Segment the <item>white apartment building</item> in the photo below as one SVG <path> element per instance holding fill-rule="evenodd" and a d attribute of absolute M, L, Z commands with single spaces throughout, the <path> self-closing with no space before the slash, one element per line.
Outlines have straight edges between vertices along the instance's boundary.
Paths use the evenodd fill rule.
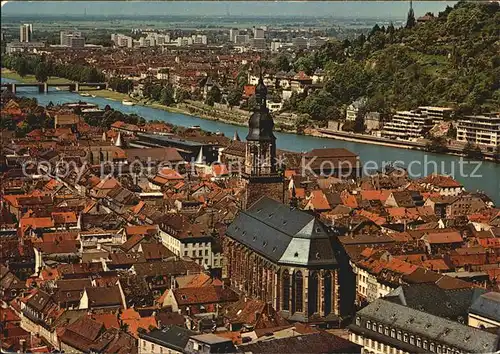
<path fill-rule="evenodd" d="M 432 118 L 434 124 L 441 122 L 441 121 L 449 119 L 453 113 L 453 108 L 445 107 L 423 106 L 418 107 L 418 108 L 422 113 L 427 114 L 428 118 Z"/>
<path fill-rule="evenodd" d="M 386 284 L 380 283 L 377 278 L 376 275 L 372 274 L 365 269 L 356 265 L 354 262 L 350 262 L 354 273 L 356 277 L 356 285 L 357 297 L 358 301 L 367 300 L 365 301 L 371 302 L 378 298 L 385 296 L 392 291 L 398 287 L 396 286 L 392 287 Z"/>
<path fill-rule="evenodd" d="M 229 31 L 229 41 L 231 42 L 235 42 L 236 36 L 239 35 L 239 29 L 237 28 L 231 28 Z"/>
<path fill-rule="evenodd" d="M 74 37 L 78 37 L 78 38 L 82 37 L 82 33 L 80 31 L 76 31 L 66 30 L 60 32 L 60 45 L 63 46 L 71 46 L 71 39 Z"/>
<path fill-rule="evenodd" d="M 175 234 L 174 230 L 167 230 L 167 231 L 160 229 L 160 235 L 163 245 L 166 247 L 176 255 L 180 257 L 188 257 L 200 265 L 214 268 L 218 268 L 222 267 L 222 257 L 221 250 L 213 248 L 214 241 L 211 236 L 198 236 L 178 237 Z"/>
<path fill-rule="evenodd" d="M 254 38 L 257 39 L 264 39 L 265 37 L 265 30 L 262 28 L 254 28 L 253 30 L 254 34 Z"/>
<path fill-rule="evenodd" d="M 193 44 L 193 38 L 191 37 L 178 37 L 177 40 L 177 46 L 188 46 Z"/>
<path fill-rule="evenodd" d="M 405 139 L 407 140 L 421 138 L 433 127 L 433 118 L 428 116 L 427 112 L 416 109 L 418 110 L 404 111 L 397 111 L 390 122 L 385 123 L 382 133 L 382 137 Z"/>
<path fill-rule="evenodd" d="M 468 142 L 496 147 L 496 146 L 500 145 L 500 112 L 486 114 L 473 116 L 466 116 L 458 120 L 457 133 L 457 140 L 463 142 Z"/>
<path fill-rule="evenodd" d="M 252 44 L 252 47 L 257 50 L 265 50 L 267 47 L 266 40 L 263 38 L 255 38 L 251 40 Z"/>
<path fill-rule="evenodd" d="M 353 102 L 347 107 L 346 112 L 346 121 L 355 121 L 358 116 L 360 109 L 362 109 L 366 104 L 366 98 L 359 98 L 359 99 Z"/>
<path fill-rule="evenodd" d="M 308 46 L 308 41 L 306 38 L 302 37 L 296 37 L 292 39 L 292 45 L 297 49 L 306 49 Z"/>
<path fill-rule="evenodd" d="M 200 44 L 207 45 L 207 36 L 205 35 L 198 34 L 196 35 L 192 35 L 191 39 L 192 37 L 193 44 Z"/>
<path fill-rule="evenodd" d="M 250 36 L 246 34 L 237 34 L 235 37 L 234 43 L 237 44 L 245 44 L 249 43 L 250 39 Z"/>
<path fill-rule="evenodd" d="M 32 24 L 24 24 L 20 26 L 20 42 L 31 42 L 32 38 L 33 26 Z"/>
<path fill-rule="evenodd" d="M 282 43 L 280 41 L 274 40 L 271 43 L 271 51 L 274 52 L 278 52 L 281 48 L 282 47 Z"/>
<path fill-rule="evenodd" d="M 280 102 L 273 102 L 267 101 L 266 104 L 267 108 L 272 112 L 279 112 L 282 108 L 282 103 Z"/>
<path fill-rule="evenodd" d="M 123 47 L 132 48 L 133 46 L 133 42 L 134 42 L 132 37 L 123 35 L 121 34 L 112 34 L 111 36 L 111 40 L 113 41 L 115 45 L 119 47 Z"/>

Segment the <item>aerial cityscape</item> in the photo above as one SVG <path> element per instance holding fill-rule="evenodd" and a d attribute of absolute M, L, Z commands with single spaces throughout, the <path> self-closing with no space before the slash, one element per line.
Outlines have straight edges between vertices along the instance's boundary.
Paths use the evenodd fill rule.
<path fill-rule="evenodd" d="M 500 353 L 500 203 L 500 2 L 496 1 L 289 1 L 158 1 L 2 2 L 1 24 L 0 167 L 0 337 L 1 353 L 188 353 L 319 353 L 395 354 L 418 353 Z"/>

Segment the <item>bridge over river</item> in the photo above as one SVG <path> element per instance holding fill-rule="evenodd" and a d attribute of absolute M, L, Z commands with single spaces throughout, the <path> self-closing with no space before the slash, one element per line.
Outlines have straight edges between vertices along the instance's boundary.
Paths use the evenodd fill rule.
<path fill-rule="evenodd" d="M 50 87 L 54 87 L 67 88 L 71 92 L 77 92 L 84 88 L 92 88 L 98 90 L 107 89 L 107 83 L 103 82 L 97 83 L 79 82 L 57 83 L 42 83 L 44 82 L 33 83 L 5 82 L 7 83 L 2 82 L 1 87 L 6 89 L 16 94 L 18 87 L 33 87 L 38 88 L 38 93 L 48 93 Z"/>

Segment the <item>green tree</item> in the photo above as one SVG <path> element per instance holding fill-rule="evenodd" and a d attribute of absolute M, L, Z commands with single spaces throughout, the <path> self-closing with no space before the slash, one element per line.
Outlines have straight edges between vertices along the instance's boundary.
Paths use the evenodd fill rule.
<path fill-rule="evenodd" d="M 463 149 L 463 153 L 468 157 L 474 159 L 481 159 L 483 155 L 481 149 L 477 146 L 471 142 L 468 141 L 465 145 Z"/>
<path fill-rule="evenodd" d="M 415 15 L 413 9 L 414 8 L 410 8 L 409 12 L 408 12 L 406 24 L 406 28 L 413 28 L 416 24 Z"/>
<path fill-rule="evenodd" d="M 364 107 L 359 109 L 358 113 L 354 122 L 354 126 L 353 129 L 355 133 L 364 133 L 366 129 L 365 120 L 365 118 L 366 112 Z"/>
<path fill-rule="evenodd" d="M 222 96 L 220 89 L 217 85 L 214 85 L 209 91 L 206 98 L 205 103 L 211 106 L 215 105 L 213 104 L 216 103 L 220 103 Z"/>
<path fill-rule="evenodd" d="M 233 89 L 229 92 L 227 97 L 227 101 L 230 107 L 237 106 L 239 105 L 242 98 L 242 92 L 240 89 L 234 88 L 236 89 Z"/>
<path fill-rule="evenodd" d="M 159 100 L 162 105 L 170 106 L 171 105 L 175 102 L 174 97 L 174 91 L 171 85 L 167 85 L 161 89 L 160 96 L 160 100 Z"/>
<path fill-rule="evenodd" d="M 177 102 L 180 103 L 190 98 L 190 93 L 187 91 L 181 88 L 176 89 L 176 93 L 175 97 Z"/>
<path fill-rule="evenodd" d="M 40 62 L 37 66 L 35 72 L 35 77 L 38 82 L 46 82 L 48 78 L 48 69 L 47 65 L 43 62 Z"/>
<path fill-rule="evenodd" d="M 273 59 L 273 65 L 276 71 L 283 71 L 288 72 L 291 68 L 290 62 L 289 61 L 286 55 L 282 54 L 279 55 Z"/>
<path fill-rule="evenodd" d="M 447 151 L 448 150 L 447 146 L 447 142 L 445 137 L 432 137 L 426 145 L 426 150 L 432 152 L 442 153 Z"/>
<path fill-rule="evenodd" d="M 29 74 L 29 69 L 28 62 L 23 58 L 18 58 L 15 63 L 15 71 L 22 77 L 24 77 Z"/>

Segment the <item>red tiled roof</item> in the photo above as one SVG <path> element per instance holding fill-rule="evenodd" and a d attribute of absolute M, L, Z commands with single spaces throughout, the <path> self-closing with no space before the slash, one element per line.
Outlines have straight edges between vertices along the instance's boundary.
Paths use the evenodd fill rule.
<path fill-rule="evenodd" d="M 132 226 L 127 226 L 125 227 L 125 231 L 127 236 L 138 235 L 147 235 L 151 232 L 155 233 L 159 230 L 158 229 L 157 225 L 137 225 Z"/>
<path fill-rule="evenodd" d="M 187 305 L 207 304 L 223 302 L 238 301 L 238 295 L 233 291 L 227 287 L 217 286 L 207 286 L 209 287 L 195 288 L 187 288 L 173 289 L 174 296 L 177 302 L 180 306 Z"/>
<path fill-rule="evenodd" d="M 181 175 L 176 171 L 170 168 L 162 168 L 158 173 L 157 177 L 161 177 L 163 179 L 168 180 L 166 181 L 173 180 L 184 180 L 184 177 Z"/>
<path fill-rule="evenodd" d="M 214 164 L 212 167 L 212 172 L 215 177 L 226 176 L 229 174 L 228 170 L 226 166 L 227 165 L 219 164 Z"/>
<path fill-rule="evenodd" d="M 117 314 L 113 313 L 101 313 L 99 314 L 93 314 L 92 313 L 91 318 L 97 322 L 102 323 L 106 329 L 113 328 L 117 328 L 119 329 L 120 327 L 118 319 Z"/>
<path fill-rule="evenodd" d="M 379 200 L 383 203 L 385 202 L 392 192 L 391 190 L 361 190 L 360 192 L 362 200 Z"/>
<path fill-rule="evenodd" d="M 313 190 L 311 193 L 309 202 L 315 210 L 329 210 L 332 208 L 331 207 L 325 195 L 322 190 Z"/>
<path fill-rule="evenodd" d="M 255 94 L 255 88 L 257 88 L 253 85 L 245 85 L 244 88 L 243 96 L 245 97 L 249 97 Z"/>
<path fill-rule="evenodd" d="M 443 188 L 452 188 L 461 187 L 462 185 L 458 182 L 452 178 L 448 176 L 439 175 L 435 174 L 432 174 L 422 179 L 423 184 L 424 183 L 431 184 L 431 185 Z"/>
<path fill-rule="evenodd" d="M 425 239 L 431 244 L 438 244 L 455 243 L 459 243 L 463 242 L 463 239 L 461 235 L 458 231 L 447 231 L 445 232 L 428 232 L 424 235 L 424 239 Z"/>

